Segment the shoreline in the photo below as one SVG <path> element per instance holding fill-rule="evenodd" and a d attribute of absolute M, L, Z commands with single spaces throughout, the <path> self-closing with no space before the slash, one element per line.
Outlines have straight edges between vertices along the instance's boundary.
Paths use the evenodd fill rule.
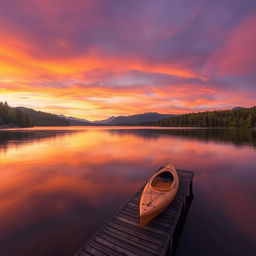
<path fill-rule="evenodd" d="M 133 125 L 103 125 L 75 126 L 38 126 L 22 127 L 6 125 L 0 125 L 0 131 L 9 130 L 37 130 L 42 129 L 46 130 L 54 129 L 52 130 L 61 129 L 83 129 L 94 128 L 105 129 L 103 128 L 110 129 L 153 129 L 170 130 L 168 129 L 175 130 L 173 129 L 182 130 L 190 130 L 188 129 L 195 130 L 200 130 L 209 129 L 214 130 L 221 129 L 225 130 L 230 129 L 241 129 L 252 130 L 256 130 L 256 127 L 206 127 L 186 126 L 153 126 Z"/>

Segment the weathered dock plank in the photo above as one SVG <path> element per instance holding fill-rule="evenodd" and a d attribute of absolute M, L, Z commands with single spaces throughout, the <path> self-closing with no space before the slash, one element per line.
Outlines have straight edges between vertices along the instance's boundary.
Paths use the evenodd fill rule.
<path fill-rule="evenodd" d="M 176 248 L 179 235 L 187 212 L 193 196 L 192 189 L 192 181 L 194 173 L 192 171 L 182 170 L 177 170 L 179 177 L 179 189 L 175 199 L 163 212 L 146 226 L 142 228 L 139 224 L 139 204 L 140 198 L 143 188 L 140 189 L 128 202 L 121 206 L 119 210 L 112 217 L 77 253 L 76 256 L 117 256 L 121 255 L 130 256 L 160 256 L 171 255 Z"/>

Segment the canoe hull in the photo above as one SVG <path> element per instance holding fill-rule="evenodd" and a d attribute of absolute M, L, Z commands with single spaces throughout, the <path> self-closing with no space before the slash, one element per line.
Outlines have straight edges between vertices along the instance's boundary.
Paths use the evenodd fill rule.
<path fill-rule="evenodd" d="M 146 225 L 157 216 L 172 202 L 176 195 L 178 190 L 179 185 L 179 181 L 178 176 L 176 170 L 172 164 L 170 164 L 165 167 L 161 169 L 151 177 L 145 186 L 142 193 L 140 203 L 140 223 L 141 227 Z M 169 172 L 173 177 L 173 181 L 169 188 L 165 188 L 164 186 L 160 187 L 156 187 L 152 186 L 152 183 L 159 174 L 164 173 Z"/>

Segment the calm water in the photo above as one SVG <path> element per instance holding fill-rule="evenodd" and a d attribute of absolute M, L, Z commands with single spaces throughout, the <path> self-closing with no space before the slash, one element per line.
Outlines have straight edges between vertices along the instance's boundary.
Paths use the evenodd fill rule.
<path fill-rule="evenodd" d="M 55 128 L 0 131 L 0 255 L 22 256 L 37 255 L 73 255 L 88 238 L 138 189 L 155 170 L 171 161 L 178 168 L 195 170 L 194 187 L 194 197 L 176 255 L 255 255 L 256 247 L 256 132 L 251 130 L 217 130 L 163 129 L 99 128 Z"/>

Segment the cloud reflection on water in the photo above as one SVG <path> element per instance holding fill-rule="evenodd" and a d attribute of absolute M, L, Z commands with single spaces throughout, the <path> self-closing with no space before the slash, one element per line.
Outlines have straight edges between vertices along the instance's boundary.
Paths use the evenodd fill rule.
<path fill-rule="evenodd" d="M 200 215 L 207 223 L 216 223 L 211 233 L 197 234 L 198 238 L 214 236 L 217 242 L 224 238 L 228 240 L 229 233 L 227 229 L 235 229 L 241 238 L 247 238 L 246 242 L 233 247 L 238 251 L 248 245 L 248 241 L 255 241 L 255 220 L 253 214 L 256 210 L 252 195 L 256 193 L 256 189 L 253 182 L 256 177 L 254 160 L 255 156 L 255 150 L 247 140 L 241 141 L 239 147 L 234 139 L 220 141 L 219 137 L 215 135 L 206 139 L 201 139 L 195 136 L 195 132 L 183 131 L 181 135 L 178 131 L 138 130 L 131 130 L 102 128 L 98 129 L 90 128 L 84 131 L 80 129 L 76 132 L 65 133 L 52 137 L 52 130 L 49 136 L 39 140 L 31 134 L 30 140 L 14 148 L 9 140 L 4 153 L 0 153 L 0 212 L 1 226 L 0 235 L 2 239 L 1 246 L 4 252 L 10 251 L 15 256 L 19 251 L 27 255 L 33 254 L 39 243 L 42 255 L 60 254 L 69 255 L 75 252 L 84 241 L 90 237 L 110 215 L 135 192 L 157 168 L 171 161 L 179 168 L 195 170 L 194 189 L 195 197 L 190 213 L 188 224 L 194 230 L 197 223 L 193 223 Z M 206 253 L 214 244 L 209 244 L 204 249 L 201 244 L 192 248 L 195 252 Z M 192 231 L 187 230 L 181 243 L 185 245 L 193 238 Z M 214 212 L 219 217 L 218 221 L 214 220 Z M 215 237 L 220 229 L 224 232 Z M 61 239 L 69 242 L 62 244 Z M 250 138 L 255 135 L 246 135 Z M 23 140 L 17 137 L 18 142 Z M 15 243 L 15 249 L 11 249 Z"/>

